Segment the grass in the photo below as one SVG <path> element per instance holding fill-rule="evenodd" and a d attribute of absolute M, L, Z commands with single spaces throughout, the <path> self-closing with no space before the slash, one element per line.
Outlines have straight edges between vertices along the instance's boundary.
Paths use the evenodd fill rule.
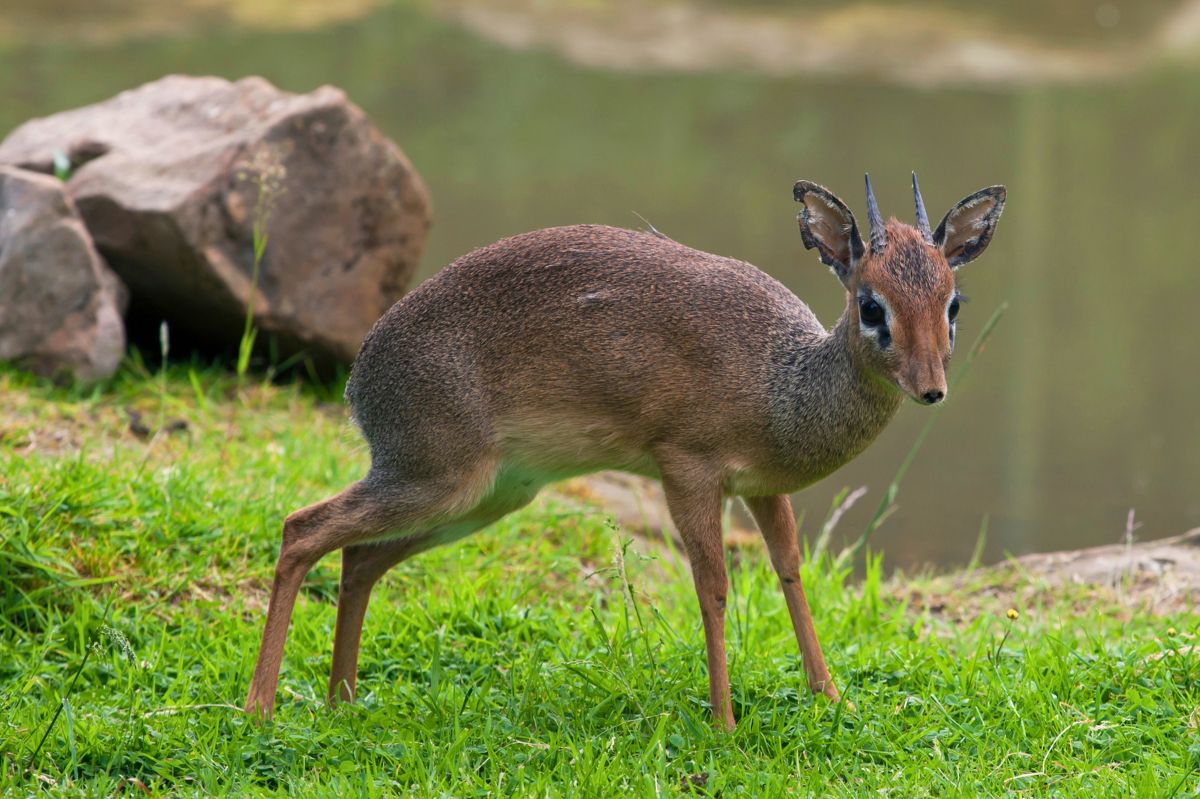
<path fill-rule="evenodd" d="M 341 489 L 366 468 L 366 449 L 326 392 L 292 386 L 246 385 L 215 369 L 172 365 L 161 382 L 136 360 L 95 390 L 66 389 L 0 369 L 0 786 L 2 796 L 230 795 L 367 796 L 1024 796 L 1159 797 L 1196 795 L 1199 785 L 1200 658 L 1187 648 L 1198 632 L 1194 615 L 1141 616 L 1081 587 L 1036 605 L 1021 605 L 1021 591 L 977 573 L 950 615 L 925 609 L 908 599 L 933 584 L 932 578 L 884 579 L 876 557 L 859 580 L 825 556 L 806 566 L 804 577 L 831 668 L 854 710 L 808 696 L 782 598 L 764 558 L 747 553 L 733 560 L 728 635 L 737 729 L 726 736 L 709 727 L 701 628 L 687 571 L 667 549 L 626 536 L 597 511 L 552 496 L 463 542 L 419 556 L 395 569 L 377 589 L 364 634 L 359 704 L 328 711 L 322 701 L 329 667 L 338 567 L 332 556 L 315 569 L 297 606 L 284 663 L 277 720 L 260 727 L 238 710 L 250 678 L 281 521 L 287 512 Z M 132 435 L 127 407 L 147 418 L 185 421 L 184 430 Z"/>

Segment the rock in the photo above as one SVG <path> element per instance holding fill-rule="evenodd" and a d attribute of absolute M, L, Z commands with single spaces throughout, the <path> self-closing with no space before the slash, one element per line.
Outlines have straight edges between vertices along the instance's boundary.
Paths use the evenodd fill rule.
<path fill-rule="evenodd" d="M 0 360 L 17 362 L 44 376 L 71 376 L 86 383 L 113 375 L 125 351 L 125 333 L 122 321 L 124 290 L 97 252 L 75 208 L 58 179 L 15 168 L 0 166 Z"/>
<path fill-rule="evenodd" d="M 98 248 L 132 292 L 131 321 L 156 330 L 159 319 L 168 319 L 173 341 L 230 351 L 241 338 L 246 306 L 252 303 L 259 330 L 274 337 L 281 358 L 303 351 L 320 364 L 351 362 L 370 325 L 402 294 L 418 262 L 430 220 L 430 203 L 425 185 L 405 156 L 337 88 L 323 87 L 304 95 L 289 94 L 256 77 L 231 83 L 223 79 L 169 76 L 98 104 L 27 122 L 0 143 L 0 162 L 51 173 L 56 152 L 69 158 L 73 170 L 67 186 Z M 253 282 L 255 225 L 263 221 L 268 240 L 256 288 Z"/>

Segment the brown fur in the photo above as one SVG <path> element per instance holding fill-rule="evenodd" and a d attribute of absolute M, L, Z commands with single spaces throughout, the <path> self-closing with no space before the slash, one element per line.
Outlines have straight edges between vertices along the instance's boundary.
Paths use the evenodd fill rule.
<path fill-rule="evenodd" d="M 487 452 L 512 469 L 558 479 L 603 468 L 619 468 L 658 477 L 654 448 L 665 445 L 719 456 L 728 489 L 748 471 L 770 477 L 772 492 L 795 490 L 830 473 L 872 439 L 896 408 L 896 398 L 855 369 L 839 336 L 827 334 L 808 308 L 779 283 L 749 264 L 703 253 L 658 236 L 597 226 L 579 226 L 531 232 L 472 252 L 418 288 L 384 316 L 365 340 L 346 395 L 372 451 L 373 473 L 449 472 Z M 838 387 L 839 407 L 828 405 L 830 380 Z M 819 373 L 825 382 L 798 378 Z"/>
<path fill-rule="evenodd" d="M 886 251 L 866 255 L 848 208 L 826 190 L 813 186 L 821 200 L 801 221 L 806 245 L 817 246 L 849 288 L 846 311 L 831 332 L 824 330 L 807 306 L 775 280 L 748 264 L 691 249 L 660 235 L 589 225 L 535 231 L 468 253 L 402 299 L 379 320 L 363 344 L 345 394 L 370 449 L 372 461 L 367 477 L 338 496 L 295 513 L 287 519 L 262 645 L 246 709 L 270 714 L 291 609 L 304 574 L 323 553 L 343 548 L 343 570 L 329 699 L 352 699 L 362 621 L 372 585 L 389 567 L 418 551 L 462 537 L 529 502 L 545 483 L 600 469 L 620 469 L 659 478 L 691 562 L 705 631 L 713 712 L 724 727 L 733 725 L 723 638 L 727 578 L 720 535 L 723 498 L 744 496 L 764 535 L 788 603 L 811 689 L 837 699 L 799 580 L 799 554 L 788 494 L 825 476 L 867 447 L 896 411 L 902 396 L 897 387 L 923 386 L 941 374 L 944 331 L 933 315 L 954 285 L 950 270 L 911 229 L 893 221 Z M 868 281 L 897 313 L 895 350 L 882 354 L 859 332 L 857 289 Z"/>
<path fill-rule="evenodd" d="M 896 317 L 890 327 L 893 344 L 881 364 L 904 392 L 917 399 L 930 390 L 946 395 L 945 368 L 949 360 L 951 348 L 946 306 L 956 291 L 955 275 L 939 249 L 925 242 L 917 230 L 892 218 L 887 224 L 888 242 L 883 253 L 870 252 L 857 271 L 857 287 L 866 286 L 884 297 Z"/>

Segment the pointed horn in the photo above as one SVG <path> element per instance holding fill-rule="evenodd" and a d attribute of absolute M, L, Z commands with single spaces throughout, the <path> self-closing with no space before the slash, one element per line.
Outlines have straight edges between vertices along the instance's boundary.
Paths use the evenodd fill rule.
<path fill-rule="evenodd" d="M 883 220 L 874 195 L 869 175 L 865 173 L 865 182 L 871 247 L 872 253 L 878 253 L 885 249 L 887 244 L 887 236 Z"/>
<path fill-rule="evenodd" d="M 914 170 L 912 174 L 912 180 L 914 200 L 916 211 L 916 215 L 917 229 L 922 235 L 926 243 L 933 244 L 933 237 L 924 203 L 920 192 L 916 175 Z"/>

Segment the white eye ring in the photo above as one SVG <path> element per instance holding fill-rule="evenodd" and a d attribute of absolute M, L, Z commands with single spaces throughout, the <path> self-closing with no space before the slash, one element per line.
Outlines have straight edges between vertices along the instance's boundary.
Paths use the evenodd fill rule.
<path fill-rule="evenodd" d="M 886 328 L 890 326 L 893 315 L 891 308 L 885 299 L 880 295 L 872 291 L 869 294 L 863 295 L 859 298 L 860 317 L 860 327 L 865 331 L 869 331 L 873 334 L 880 328 Z M 883 317 L 882 321 L 869 326 L 862 318 L 861 312 L 862 308 L 867 302 L 872 302 L 879 306 L 883 312 Z"/>

